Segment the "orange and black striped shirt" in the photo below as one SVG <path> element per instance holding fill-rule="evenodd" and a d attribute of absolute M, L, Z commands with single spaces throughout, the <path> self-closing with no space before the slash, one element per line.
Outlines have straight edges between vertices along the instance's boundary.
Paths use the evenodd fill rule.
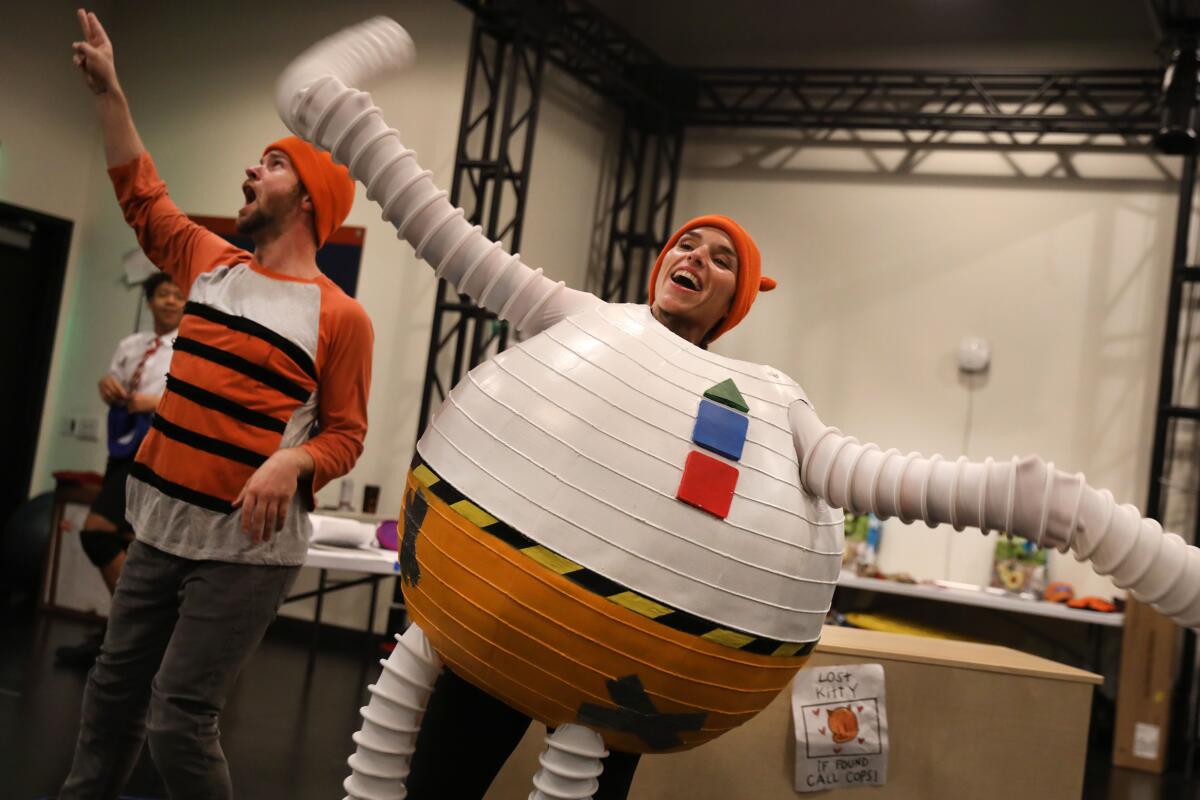
<path fill-rule="evenodd" d="M 303 562 L 312 530 L 304 507 L 311 507 L 312 494 L 327 482 L 349 471 L 361 452 L 365 434 L 373 332 L 364 308 L 327 278 L 301 279 L 275 273 L 244 251 L 187 218 L 170 199 L 150 157 L 146 153 L 109 171 L 123 212 L 150 260 L 172 276 L 188 297 L 175 345 L 165 392 L 157 408 L 152 428 L 138 451 L 127 488 L 127 516 L 140 540 L 181 557 L 291 566 Z M 282 532 L 255 546 L 241 530 L 240 513 L 231 505 L 252 473 L 277 449 L 297 446 L 307 449 L 315 465 L 312 482 L 295 495 Z"/>

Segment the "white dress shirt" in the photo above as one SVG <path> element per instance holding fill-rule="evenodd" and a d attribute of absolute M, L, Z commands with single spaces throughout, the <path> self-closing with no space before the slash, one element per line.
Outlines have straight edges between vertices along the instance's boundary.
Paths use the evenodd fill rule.
<path fill-rule="evenodd" d="M 122 339 L 117 346 L 110 365 L 109 374 L 113 375 L 128 390 L 137 367 L 156 336 L 153 331 L 145 331 L 132 334 Z M 135 391 L 145 394 L 161 395 L 165 389 L 167 375 L 173 351 L 173 343 L 177 334 L 177 329 L 156 337 L 160 340 L 158 348 L 147 360 L 143 368 L 140 384 Z"/>

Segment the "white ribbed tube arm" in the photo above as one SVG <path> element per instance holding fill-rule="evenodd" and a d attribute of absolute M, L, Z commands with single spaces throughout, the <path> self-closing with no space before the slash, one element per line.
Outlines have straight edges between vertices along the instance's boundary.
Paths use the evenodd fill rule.
<path fill-rule="evenodd" d="M 944 522 L 960 530 L 965 526 L 1005 531 L 1089 561 L 1099 574 L 1111 576 L 1115 583 L 1185 627 L 1200 627 L 1200 551 L 1174 533 L 1164 533 L 1158 522 L 1144 517 L 1134 505 L 1118 505 L 1110 492 L 1089 487 L 1081 473 L 1068 474 L 1037 457 L 1015 458 L 1002 462 L 969 462 L 964 456 L 950 463 L 937 454 L 927 458 L 860 442 L 821 422 L 809 405 L 799 400 L 790 407 L 789 417 L 801 466 L 801 481 L 807 490 L 834 506 L 858 513 L 872 512 L 881 518 L 898 517 L 905 522 L 921 519 L 931 526 Z"/>
<path fill-rule="evenodd" d="M 565 317 L 602 301 L 591 294 L 570 289 L 522 263 L 519 254 L 511 255 L 464 219 L 464 211 L 451 205 L 444 190 L 439 190 L 394 129 L 389 127 L 369 94 L 355 88 L 384 73 L 403 68 L 414 60 L 415 48 L 405 29 L 386 17 L 377 17 L 342 31 L 312 46 L 289 65 L 276 84 L 276 106 L 282 120 L 298 136 L 330 152 L 336 161 L 347 166 L 352 176 L 366 186 L 368 198 L 382 206 L 383 215 L 414 248 L 417 256 L 425 260 L 458 291 L 505 319 L 526 335 L 533 335 Z"/>

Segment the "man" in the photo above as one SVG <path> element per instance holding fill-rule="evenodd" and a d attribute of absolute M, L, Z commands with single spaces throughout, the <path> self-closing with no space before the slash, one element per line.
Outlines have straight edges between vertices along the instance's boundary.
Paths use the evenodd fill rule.
<path fill-rule="evenodd" d="M 167 272 L 188 296 L 164 393 L 128 480 L 128 519 L 136 535 L 114 595 L 107 636 L 88 681 L 73 766 L 60 797 L 117 797 L 146 739 L 171 798 L 231 798 L 229 771 L 219 744 L 218 717 L 237 676 L 254 651 L 304 561 L 311 528 L 304 508 L 323 484 L 349 471 L 362 450 L 373 334 L 365 311 L 318 271 L 314 254 L 345 218 L 353 200 L 353 186 L 344 169 L 292 136 L 268 146 L 241 186 L 247 202 L 237 213 L 238 229 L 254 240 L 254 254 L 236 248 L 191 221 L 172 203 L 138 135 L 114 67 L 112 46 L 96 15 L 78 11 L 85 40 L 74 43 L 74 59 L 95 97 L 110 175 L 125 216 L 149 258 Z"/>
<path fill-rule="evenodd" d="M 108 460 L 100 494 L 94 502 L 80 532 L 81 544 L 88 558 L 98 568 L 110 595 L 115 589 L 132 535 L 125 513 L 126 482 L 137 448 L 148 431 L 152 414 L 164 390 L 174 341 L 184 308 L 184 294 L 167 274 L 159 272 L 143 282 L 143 289 L 153 322 L 153 329 L 132 334 L 119 341 L 107 373 L 99 382 L 100 397 L 110 408 L 108 418 Z M 100 630 L 79 644 L 60 647 L 56 652 L 56 661 L 64 665 L 89 667 L 99 653 L 104 631 Z"/>

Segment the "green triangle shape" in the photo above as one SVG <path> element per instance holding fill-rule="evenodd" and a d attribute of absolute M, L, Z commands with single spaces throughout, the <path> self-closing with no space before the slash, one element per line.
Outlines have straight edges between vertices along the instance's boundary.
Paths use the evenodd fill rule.
<path fill-rule="evenodd" d="M 748 414 L 749 408 L 740 392 L 732 379 L 727 379 L 704 391 L 704 397 Z"/>

